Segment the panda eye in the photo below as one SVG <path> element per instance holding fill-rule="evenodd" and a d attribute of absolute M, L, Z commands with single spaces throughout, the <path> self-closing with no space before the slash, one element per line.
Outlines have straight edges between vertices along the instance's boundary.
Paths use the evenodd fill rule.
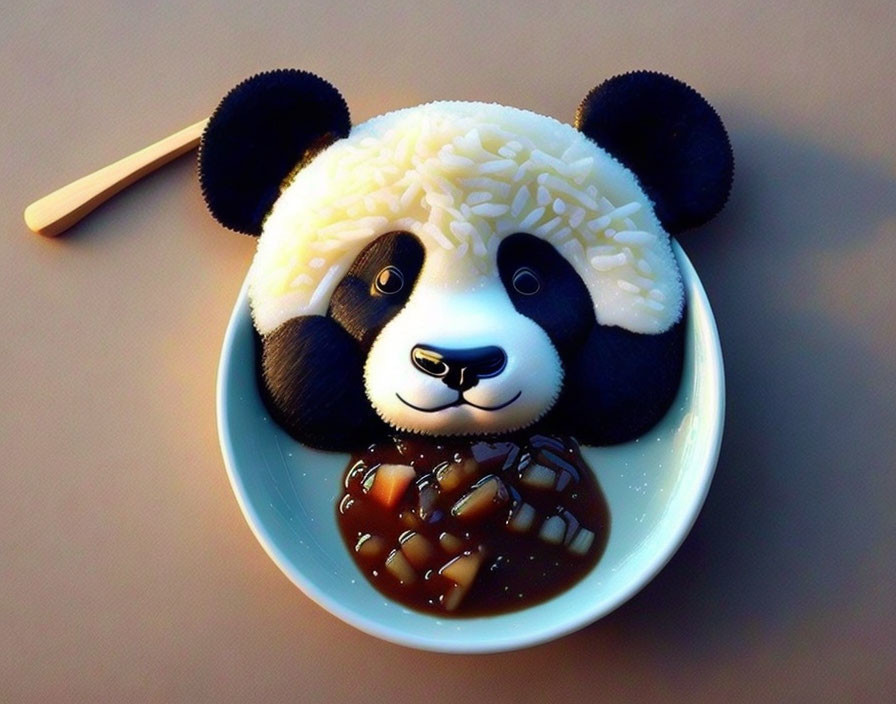
<path fill-rule="evenodd" d="M 522 267 L 517 270 L 513 276 L 512 281 L 512 285 L 517 292 L 523 295 L 529 296 L 533 295 L 539 291 L 541 287 L 540 281 L 534 271 L 527 267 Z"/>
<path fill-rule="evenodd" d="M 377 275 L 374 281 L 374 287 L 377 292 L 387 295 L 393 295 L 401 291 L 404 285 L 404 277 L 401 271 L 392 264 L 383 268 Z"/>

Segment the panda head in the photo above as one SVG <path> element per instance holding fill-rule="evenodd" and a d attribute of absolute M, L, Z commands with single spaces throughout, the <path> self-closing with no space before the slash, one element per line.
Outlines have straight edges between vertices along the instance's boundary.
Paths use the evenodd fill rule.
<path fill-rule="evenodd" d="M 489 103 L 437 102 L 389 113 L 352 127 L 344 100 L 329 83 L 309 73 L 287 70 L 261 74 L 235 87 L 212 116 L 200 146 L 200 180 L 211 213 L 230 229 L 261 236 L 249 276 L 250 303 L 260 342 L 262 392 L 275 418 L 298 440 L 319 448 L 352 449 L 396 431 L 436 435 L 498 434 L 540 425 L 593 444 L 625 441 L 643 433 L 664 414 L 678 389 L 683 353 L 684 294 L 668 235 L 703 223 L 723 206 L 730 188 L 733 162 L 725 130 L 712 108 L 691 88 L 667 76 L 645 72 L 621 75 L 592 90 L 580 106 L 574 127 L 531 112 Z"/>

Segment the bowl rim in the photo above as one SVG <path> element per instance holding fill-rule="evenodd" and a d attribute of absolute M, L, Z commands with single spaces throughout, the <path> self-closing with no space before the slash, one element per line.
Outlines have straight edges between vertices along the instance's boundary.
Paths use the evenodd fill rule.
<path fill-rule="evenodd" d="M 692 264 L 677 241 L 672 239 L 673 249 L 679 264 L 691 315 L 699 315 L 708 337 L 705 348 L 707 365 L 699 371 L 715 391 L 708 409 L 707 433 L 711 434 L 711 440 L 695 461 L 693 485 L 695 489 L 679 512 L 680 518 L 637 576 L 607 599 L 600 599 L 559 622 L 540 629 L 520 630 L 485 640 L 477 637 L 468 641 L 433 638 L 390 627 L 339 601 L 306 577 L 298 566 L 282 552 L 252 504 L 236 463 L 234 446 L 227 420 L 231 396 L 228 392 L 229 378 L 227 374 L 240 320 L 245 313 L 244 304 L 249 278 L 244 281 L 230 317 L 223 341 L 216 382 L 216 413 L 219 442 L 231 486 L 243 515 L 261 546 L 281 571 L 313 601 L 343 621 L 366 633 L 387 641 L 413 648 L 446 653 L 484 653 L 508 651 L 534 646 L 574 632 L 610 613 L 635 595 L 659 573 L 677 551 L 694 525 L 707 496 L 719 457 L 724 426 L 725 400 L 724 366 L 718 330 L 706 293 Z"/>

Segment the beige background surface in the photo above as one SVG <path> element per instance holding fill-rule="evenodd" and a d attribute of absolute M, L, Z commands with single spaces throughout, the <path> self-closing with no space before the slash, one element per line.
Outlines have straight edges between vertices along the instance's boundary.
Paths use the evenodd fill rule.
<path fill-rule="evenodd" d="M 3 173 L 0 260 L 0 701 L 342 701 L 417 702 L 823 700 L 882 700 L 896 693 L 896 354 L 896 133 L 895 4 L 887 1 L 752 3 L 735 0 L 624 2 L 371 3 L 360 9 L 332 2 L 63 3 L 32 0 L 5 8 L 0 26 L 0 167 Z M 28 234 L 20 215 L 28 201 L 206 115 L 233 84 L 259 70 L 281 66 L 313 69 L 343 90 L 356 119 L 435 98 L 496 100 L 569 120 L 584 93 L 609 75 L 639 67 L 660 69 L 692 83 L 716 105 L 730 129 L 738 166 L 732 201 L 719 219 L 682 239 L 715 308 L 725 353 L 729 388 L 727 432 L 716 479 L 698 524 L 681 550 L 651 585 L 612 615 L 573 636 L 522 652 L 476 657 L 419 653 L 357 633 L 312 603 L 278 571 L 251 535 L 229 487 L 217 443 L 214 408 L 215 369 L 226 323 L 255 243 L 220 228 L 204 211 L 191 158 L 172 164 L 108 204 L 60 240 Z"/>

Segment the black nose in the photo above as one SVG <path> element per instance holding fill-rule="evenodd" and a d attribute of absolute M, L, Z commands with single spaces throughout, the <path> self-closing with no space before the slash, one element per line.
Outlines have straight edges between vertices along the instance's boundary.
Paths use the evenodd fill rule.
<path fill-rule="evenodd" d="M 425 374 L 441 379 L 448 387 L 462 392 L 477 385 L 480 379 L 494 377 L 500 374 L 506 366 L 507 357 L 502 348 L 495 346 L 487 346 L 474 348 L 450 349 L 426 345 L 415 345 L 410 353 L 414 366 Z"/>

